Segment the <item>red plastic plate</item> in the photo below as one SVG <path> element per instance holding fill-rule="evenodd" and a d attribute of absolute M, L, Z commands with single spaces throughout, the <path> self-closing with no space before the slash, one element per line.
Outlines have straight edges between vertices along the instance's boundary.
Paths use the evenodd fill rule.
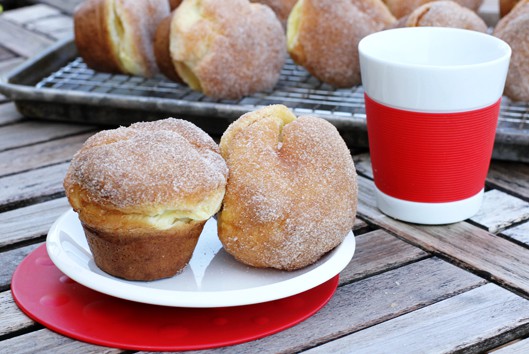
<path fill-rule="evenodd" d="M 163 351 L 196 350 L 233 345 L 261 338 L 286 329 L 310 317 L 324 306 L 334 294 L 338 284 L 338 275 L 326 282 L 308 291 L 283 299 L 246 306 L 215 308 L 193 308 L 169 307 L 146 304 L 116 298 L 90 289 L 75 282 L 65 275 L 53 264 L 46 251 L 44 244 L 26 257 L 17 268 L 12 279 L 11 290 L 16 303 L 30 318 L 59 333 L 89 343 L 122 349 Z"/>

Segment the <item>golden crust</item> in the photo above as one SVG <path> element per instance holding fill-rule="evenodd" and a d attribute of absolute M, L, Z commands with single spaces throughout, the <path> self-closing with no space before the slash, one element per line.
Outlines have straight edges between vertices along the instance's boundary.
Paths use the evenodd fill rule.
<path fill-rule="evenodd" d="M 157 29 L 155 37 L 154 48 L 154 52 L 156 60 L 158 67 L 163 75 L 172 80 L 179 83 L 184 83 L 176 71 L 173 61 L 170 54 L 170 29 L 173 13 L 161 21 Z"/>
<path fill-rule="evenodd" d="M 232 124 L 221 138 L 220 148 L 230 170 L 230 174 L 222 209 L 218 216 L 218 235 L 226 251 L 242 262 L 255 267 L 269 267 L 288 270 L 292 270 L 307 266 L 341 243 L 352 227 L 356 216 L 357 198 L 356 172 L 350 152 L 334 126 L 322 119 L 308 116 L 296 118 L 285 106 L 278 105 L 267 107 L 244 115 Z"/>
<path fill-rule="evenodd" d="M 429 3 L 436 0 L 384 0 L 387 6 L 396 18 L 400 19 L 400 18 L 409 14 L 414 10 L 424 4 Z M 483 2 L 483 0 L 453 0 L 457 3 L 476 12 L 479 8 Z"/>
<path fill-rule="evenodd" d="M 80 54 L 86 62 L 88 66 L 101 71 L 119 72 L 134 75 L 151 77 L 158 73 L 156 62 L 153 50 L 154 35 L 158 24 L 163 18 L 169 15 L 169 3 L 165 0 L 146 0 L 142 1 L 128 0 L 86 0 L 76 10 L 74 17 L 75 39 Z M 109 65 L 105 61 L 110 61 Z"/>
<path fill-rule="evenodd" d="M 280 22 L 270 8 L 261 4 L 250 3 L 246 0 L 225 0 L 220 7 L 217 0 L 186 0 L 176 9 L 171 26 L 171 38 L 170 51 L 178 74 L 190 87 L 212 97 L 235 99 L 255 92 L 268 90 L 274 87 L 277 82 L 286 56 L 284 32 Z"/>
<path fill-rule="evenodd" d="M 276 15 L 279 19 L 285 29 L 288 17 L 297 0 L 249 0 L 252 2 L 261 3 L 266 5 L 270 7 L 274 11 Z"/>
<path fill-rule="evenodd" d="M 171 12 L 172 11 L 175 9 L 181 4 L 182 0 L 169 0 L 170 8 Z"/>
<path fill-rule="evenodd" d="M 142 234 L 138 232 L 128 233 L 126 237 L 119 233 L 93 228 L 83 224 L 83 228 L 96 265 L 101 269 L 112 275 L 129 280 L 150 281 L 173 276 L 181 271 L 187 264 L 191 258 L 203 228 L 205 221 L 196 221 L 166 230 Z"/>
<path fill-rule="evenodd" d="M 488 27 L 484 21 L 475 12 L 452 1 L 434 1 L 420 6 L 414 10 L 408 15 L 399 20 L 395 27 L 446 27 L 466 29 L 486 33 Z"/>
<path fill-rule="evenodd" d="M 513 100 L 518 101 L 529 101 L 529 62 L 527 59 L 529 56 L 529 0 L 522 0 L 505 16 L 501 18 L 494 30 L 494 35 L 508 43 L 511 47 L 512 51 L 508 74 L 506 81 L 504 94 Z"/>
<path fill-rule="evenodd" d="M 521 0 L 500 0 L 499 3 L 499 12 L 500 18 L 503 17 L 509 13 L 516 5 Z"/>
<path fill-rule="evenodd" d="M 121 128 L 99 132 L 88 139 L 72 160 L 64 180 L 66 195 L 72 207 L 79 215 L 97 264 L 104 270 L 114 275 L 129 279 L 141 280 L 152 279 L 152 269 L 160 267 L 159 277 L 168 276 L 162 269 L 180 269 L 181 260 L 190 258 L 193 250 L 188 246 L 195 243 L 205 222 L 219 210 L 224 195 L 228 170 L 217 145 L 208 135 L 190 122 L 170 118 L 160 121 L 134 124 L 127 128 Z M 158 253 L 170 258 L 163 260 L 148 255 Z M 149 260 L 144 264 L 129 264 L 137 260 Z M 130 269 L 126 272 L 117 273 L 115 269 Z M 162 244 L 166 245 L 164 250 L 156 249 Z M 179 252 L 183 252 L 182 256 L 175 256 Z M 112 254 L 123 254 L 116 258 Z M 145 273 L 138 272 L 144 267 Z"/>
<path fill-rule="evenodd" d="M 111 35 L 105 23 L 108 15 L 106 14 L 107 8 L 105 5 L 106 0 L 88 0 L 81 3 L 76 9 L 74 13 L 74 23 L 75 43 L 79 54 L 90 68 L 99 71 L 115 73 L 121 73 L 122 69 L 120 63 L 117 52 L 112 44 Z"/>
<path fill-rule="evenodd" d="M 359 41 L 367 35 L 380 30 L 393 23 L 395 19 L 381 0 L 318 0 L 300 0 L 295 6 L 289 17 L 287 30 L 288 46 L 288 52 L 295 62 L 303 66 L 314 76 L 322 81 L 338 87 L 350 87 L 360 83 L 360 73 L 358 47 Z"/>

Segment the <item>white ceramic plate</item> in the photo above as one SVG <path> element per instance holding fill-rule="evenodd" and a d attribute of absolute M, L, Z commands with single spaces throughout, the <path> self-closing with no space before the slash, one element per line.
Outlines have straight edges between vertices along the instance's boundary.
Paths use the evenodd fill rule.
<path fill-rule="evenodd" d="M 259 269 L 244 265 L 225 252 L 217 236 L 216 220 L 212 218 L 206 223 L 190 263 L 181 273 L 171 278 L 148 282 L 128 281 L 114 277 L 100 270 L 95 264 L 78 217 L 74 210 L 69 210 L 52 225 L 47 237 L 47 251 L 54 264 L 65 274 L 79 283 L 96 291 L 120 298 L 138 302 L 167 306 L 203 308 L 246 305 L 276 300 L 303 292 L 321 284 L 335 276 L 346 267 L 352 258 L 355 250 L 355 238 L 352 232 L 345 238 L 342 244 L 315 263 L 305 268 L 290 272 L 268 269 Z"/>

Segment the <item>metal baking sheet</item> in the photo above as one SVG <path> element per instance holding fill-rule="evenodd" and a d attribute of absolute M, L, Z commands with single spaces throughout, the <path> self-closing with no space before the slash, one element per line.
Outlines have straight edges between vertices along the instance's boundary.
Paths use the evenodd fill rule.
<path fill-rule="evenodd" d="M 15 102 L 18 110 L 25 116 L 37 118 L 113 126 L 128 125 L 134 122 L 154 120 L 171 116 L 190 120 L 212 135 L 221 135 L 230 123 L 244 113 L 266 105 L 281 103 L 292 109 L 296 115 L 309 114 L 325 118 L 337 127 L 350 147 L 367 148 L 368 143 L 362 86 L 345 89 L 336 89 L 317 80 L 301 67 L 288 60 L 282 69 L 280 79 L 275 88 L 268 92 L 262 92 L 236 100 L 215 100 L 160 76 L 152 79 L 96 72 L 88 68 L 78 56 L 73 40 L 69 38 L 57 44 L 9 74 L 0 84 L 0 92 Z M 529 105 L 525 103 L 515 103 L 504 97 L 502 103 L 493 155 L 497 159 L 529 162 Z"/>

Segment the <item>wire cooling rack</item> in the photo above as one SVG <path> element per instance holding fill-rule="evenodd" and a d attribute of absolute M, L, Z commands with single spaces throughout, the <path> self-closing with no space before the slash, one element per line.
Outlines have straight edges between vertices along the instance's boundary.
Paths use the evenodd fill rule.
<path fill-rule="evenodd" d="M 90 69 L 78 55 L 71 40 L 58 45 L 13 73 L 6 84 L 0 83 L 0 91 L 13 100 L 22 114 L 38 118 L 53 119 L 99 124 L 126 125 L 136 121 L 154 120 L 171 116 L 189 119 L 211 134 L 221 134 L 230 123 L 246 112 L 271 104 L 284 104 L 298 115 L 311 114 L 327 119 L 339 129 L 347 143 L 356 147 L 368 147 L 364 99 L 364 91 L 361 85 L 345 89 L 337 89 L 318 80 L 301 67 L 288 60 L 282 69 L 279 81 L 273 89 L 267 92 L 261 92 L 235 100 L 217 100 L 160 76 L 150 79 L 128 75 L 101 73 Z M 493 157 L 503 159 L 529 162 L 529 105 L 525 103 L 515 103 L 504 97 L 502 102 Z"/>
<path fill-rule="evenodd" d="M 296 111 L 317 114 L 351 117 L 357 115 L 365 117 L 363 96 L 364 92 L 362 87 L 358 86 L 351 89 L 336 89 L 321 82 L 312 76 L 303 68 L 295 64 L 289 59 L 282 69 L 279 81 L 272 91 L 253 94 L 238 100 L 216 100 L 204 95 L 189 88 L 161 77 L 150 79 L 140 77 L 96 72 L 88 68 L 81 58 L 77 58 L 36 84 L 35 88 L 51 88 L 103 94 L 112 94 L 133 97 L 152 97 L 166 99 L 184 100 L 190 104 L 213 103 L 243 106 L 262 106 L 281 103 Z"/>

